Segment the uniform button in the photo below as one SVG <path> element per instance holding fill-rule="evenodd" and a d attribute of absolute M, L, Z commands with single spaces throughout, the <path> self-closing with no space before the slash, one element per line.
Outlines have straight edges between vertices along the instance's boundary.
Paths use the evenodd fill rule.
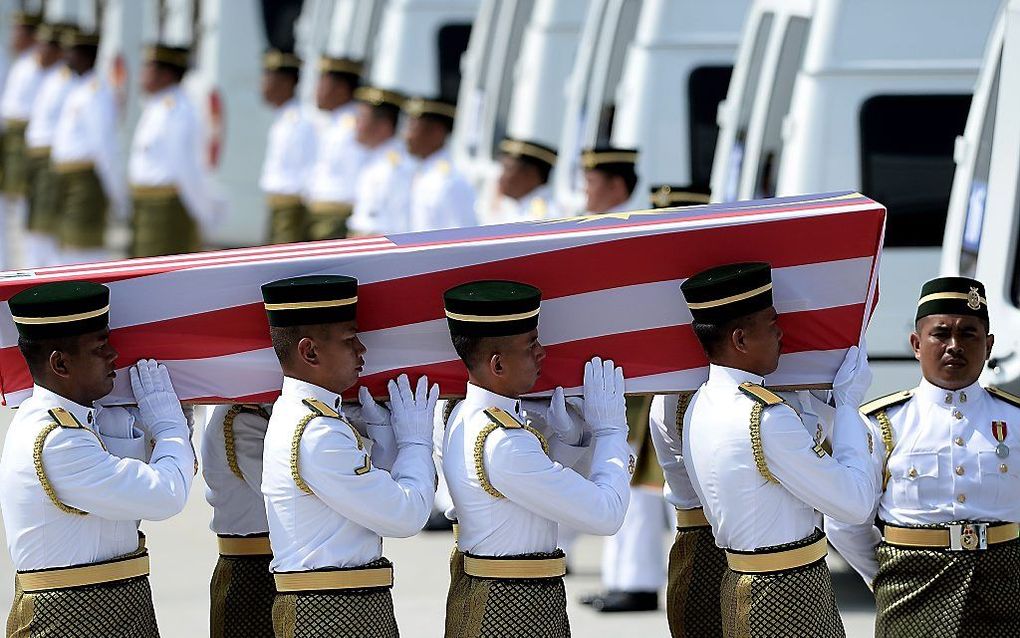
<path fill-rule="evenodd" d="M 958 410 L 954 410 L 953 413 L 954 418 L 958 419 L 959 420 L 963 418 L 963 414 Z"/>
<path fill-rule="evenodd" d="M 956 474 L 961 476 L 965 474 L 965 470 L 963 466 L 958 466 L 954 469 Z"/>
<path fill-rule="evenodd" d="M 958 446 L 962 446 L 964 445 L 964 441 L 962 437 L 959 436 L 954 439 L 955 444 Z"/>
<path fill-rule="evenodd" d="M 908 472 L 908 475 L 912 478 L 917 477 L 918 473 L 916 469 L 916 468 L 911 467 Z"/>
<path fill-rule="evenodd" d="M 947 393 L 945 396 L 945 402 L 948 406 L 948 404 L 952 404 L 953 398 L 953 397 L 952 393 Z"/>
<path fill-rule="evenodd" d="M 957 497 L 957 501 L 962 504 L 966 501 L 966 495 L 961 493 Z"/>
<path fill-rule="evenodd" d="M 960 395 L 959 399 L 961 403 L 966 403 L 967 401 L 967 396 L 965 392 L 961 392 Z"/>
<path fill-rule="evenodd" d="M 1008 470 L 1008 466 L 1005 464 L 1000 464 L 999 469 L 1000 473 L 1006 473 Z"/>
<path fill-rule="evenodd" d="M 87 423 L 89 423 L 91 424 L 93 420 L 93 415 L 91 411 L 87 414 Z"/>

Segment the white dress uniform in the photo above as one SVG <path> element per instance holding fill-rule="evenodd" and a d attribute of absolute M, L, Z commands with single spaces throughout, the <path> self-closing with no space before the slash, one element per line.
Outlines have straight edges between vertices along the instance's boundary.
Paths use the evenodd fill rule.
<path fill-rule="evenodd" d="M 0 493 L 0 500 L 9 548 L 15 568 L 21 571 L 81 565 L 110 560 L 138 550 L 137 519 L 163 520 L 183 510 L 192 480 L 195 459 L 186 423 L 182 421 L 154 440 L 150 462 L 145 463 L 145 437 L 134 424 L 135 415 L 121 408 L 95 408 L 79 405 L 40 386 L 33 386 L 33 395 L 20 406 L 7 434 L 0 469 L 0 479 L 5 487 Z M 57 427 L 46 435 L 40 452 L 45 474 L 53 491 L 45 490 L 31 452 L 43 430 L 55 421 L 49 410 L 64 409 L 81 427 Z M 103 432 L 116 430 L 131 434 L 123 439 Z M 85 516 L 65 508 L 88 512 Z"/>
<path fill-rule="evenodd" d="M 46 70 L 33 107 L 33 115 L 26 130 L 26 144 L 28 155 L 34 157 L 49 158 L 56 128 L 58 124 L 62 109 L 74 84 L 72 71 L 64 64 L 58 63 Z M 59 263 L 59 248 L 55 235 L 45 232 L 33 232 L 30 227 L 25 239 L 26 262 L 31 265 L 42 266 L 55 265 Z M 34 188 L 33 184 L 27 184 L 28 189 Z"/>
<path fill-rule="evenodd" d="M 228 413 L 236 406 L 220 405 L 211 410 L 203 435 L 201 450 L 203 476 L 206 482 L 206 500 L 214 510 L 210 527 L 216 535 L 245 536 L 268 533 L 269 529 L 261 488 L 264 441 L 269 421 L 255 412 L 236 410 L 229 422 L 229 434 L 225 430 Z"/>
<path fill-rule="evenodd" d="M 269 130 L 268 139 L 259 185 L 262 190 L 269 195 L 281 195 L 298 196 L 304 193 L 306 181 L 316 159 L 316 132 L 315 125 L 305 114 L 297 98 L 293 98 L 276 110 L 274 120 Z"/>
<path fill-rule="evenodd" d="M 888 469 L 888 481 L 876 508 L 877 518 L 887 524 L 902 527 L 922 526 L 960 521 L 1020 522 L 1020 460 L 1011 457 L 1009 451 L 1020 451 L 1020 408 L 993 396 L 977 383 L 956 391 L 944 390 L 923 379 L 913 391 L 899 395 L 904 400 L 885 409 L 891 429 L 893 448 L 886 464 L 880 457 L 875 460 L 876 470 Z M 870 585 L 878 572 L 875 550 L 882 538 L 873 517 L 862 525 L 850 525 L 835 520 L 827 521 L 830 541 Z M 884 437 L 878 420 L 872 416 L 869 421 L 874 439 L 883 443 L 880 447 L 885 450 Z M 1004 456 L 992 425 L 998 422 L 1005 423 L 1002 443 L 1007 449 Z"/>
<path fill-rule="evenodd" d="M 348 224 L 350 231 L 361 235 L 378 234 L 392 234 L 410 231 L 410 190 L 418 160 L 408 154 L 401 139 L 395 135 L 378 147 L 369 151 L 358 179 L 354 210 Z"/>
<path fill-rule="evenodd" d="M 419 162 L 412 179 L 409 197 L 410 202 L 410 231 L 422 231 L 473 226 L 478 224 L 474 208 L 475 204 L 475 193 L 471 185 L 454 167 L 451 155 L 446 146 Z"/>
<path fill-rule="evenodd" d="M 487 217 L 487 223 L 496 224 L 529 221 L 538 221 L 561 218 L 563 214 L 556 205 L 551 185 L 543 184 L 518 200 L 507 197 L 500 197 L 495 208 Z"/>
<path fill-rule="evenodd" d="M 504 556 L 554 552 L 557 548 L 557 526 L 563 524 L 584 532 L 605 535 L 613 533 L 622 522 L 629 496 L 628 460 L 631 456 L 624 431 L 594 438 L 589 479 L 551 459 L 551 454 L 578 457 L 572 452 L 555 453 L 552 439 L 548 456 L 537 436 L 525 429 L 496 429 L 484 440 L 483 463 L 488 483 L 506 498 L 497 498 L 484 488 L 476 468 L 475 447 L 479 434 L 492 420 L 484 412 L 493 407 L 501 409 L 523 422 L 521 401 L 496 394 L 469 383 L 465 399 L 458 405 L 447 426 L 444 442 L 443 469 L 454 503 L 459 524 L 458 547 L 465 553 L 483 556 Z"/>
<path fill-rule="evenodd" d="M 338 108 L 330 114 L 328 121 L 319 134 L 321 142 L 318 146 L 313 165 L 307 178 L 306 197 L 309 202 L 344 202 L 354 204 L 357 198 L 357 188 L 359 176 L 366 163 L 375 155 L 356 142 L 355 135 L 355 126 L 357 103 L 353 101 Z"/>
<path fill-rule="evenodd" d="M 132 143 L 128 169 L 129 181 L 132 187 L 175 187 L 189 215 L 205 230 L 215 225 L 225 212 L 226 202 L 213 188 L 201 155 L 202 143 L 202 128 L 197 111 L 183 88 L 175 85 L 149 97 L 136 127 Z"/>
<path fill-rule="evenodd" d="M 389 473 L 372 462 L 383 452 L 378 448 L 371 458 L 360 437 L 342 414 L 339 395 L 309 383 L 285 377 L 281 397 L 275 402 L 265 441 L 262 490 L 265 498 L 274 558 L 270 568 L 276 573 L 362 566 L 382 558 L 382 537 L 409 537 L 420 531 L 428 516 L 433 498 L 436 478 L 430 447 L 421 445 L 409 445 L 399 448 Z M 340 414 L 339 418 L 315 417 L 308 420 L 302 435 L 295 431 L 304 418 L 313 413 L 305 399 L 314 399 Z M 306 490 L 295 481 L 293 467 L 297 468 Z M 296 456 L 292 456 L 292 447 L 297 436 L 300 440 Z"/>

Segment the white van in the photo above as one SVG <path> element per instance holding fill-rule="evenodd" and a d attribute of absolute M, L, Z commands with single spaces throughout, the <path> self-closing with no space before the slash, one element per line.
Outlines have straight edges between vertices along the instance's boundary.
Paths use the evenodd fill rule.
<path fill-rule="evenodd" d="M 881 275 L 881 296 L 867 336 L 875 375 L 872 394 L 892 391 L 916 381 L 916 366 L 906 338 L 912 328 L 917 291 L 924 280 L 936 275 L 952 178 L 952 153 L 955 137 L 962 132 L 986 39 L 997 11 L 998 0 L 757 0 L 750 10 L 730 90 L 719 112 L 720 134 L 711 182 L 713 200 L 722 201 L 855 189 L 885 204 L 889 210 Z"/>
<path fill-rule="evenodd" d="M 640 149 L 637 171 L 639 180 L 632 203 L 635 208 L 647 208 L 649 184 L 689 185 L 696 190 L 707 190 L 718 134 L 716 111 L 727 90 L 749 0 L 717 0 L 710 4 L 670 0 L 644 0 L 636 30 L 621 70 L 619 61 L 623 56 L 618 43 L 626 27 L 621 23 L 614 36 L 601 38 L 607 50 L 591 73 L 592 80 L 583 113 L 592 114 L 579 119 L 581 135 L 574 148 L 611 142 L 615 147 Z M 557 184 L 562 197 L 583 206 L 583 176 L 573 152 L 570 172 L 562 171 Z M 571 131 L 564 129 L 564 140 Z"/>
<path fill-rule="evenodd" d="M 990 37 L 964 135 L 957 139 L 955 150 L 956 169 L 943 245 L 941 274 L 975 277 L 985 284 L 992 327 L 997 340 L 984 380 L 1016 392 L 1020 390 L 1020 259 L 1020 155 L 1017 151 L 1020 147 L 1020 0 L 1010 0 L 1005 6 Z"/>

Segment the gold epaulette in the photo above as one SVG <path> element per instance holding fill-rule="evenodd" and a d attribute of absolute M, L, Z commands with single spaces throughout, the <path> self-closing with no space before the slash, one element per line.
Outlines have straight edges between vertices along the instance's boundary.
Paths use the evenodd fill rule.
<path fill-rule="evenodd" d="M 785 403 L 785 401 L 782 397 L 759 385 L 748 382 L 740 383 L 739 389 L 746 395 L 750 397 L 757 402 L 767 407 Z"/>
<path fill-rule="evenodd" d="M 860 412 L 866 416 L 870 416 L 875 414 L 881 410 L 900 404 L 910 399 L 913 395 L 913 390 L 904 390 L 887 395 L 873 400 L 863 404 L 859 407 Z"/>
<path fill-rule="evenodd" d="M 64 408 L 57 407 L 49 410 L 48 413 L 60 427 L 69 428 L 83 428 L 83 425 L 77 420 L 75 416 Z"/>
<path fill-rule="evenodd" d="M 340 418 L 339 414 L 336 410 L 317 399 L 313 398 L 307 398 L 303 400 L 304 404 L 315 412 L 319 416 L 333 418 Z"/>
<path fill-rule="evenodd" d="M 476 473 L 481 487 L 487 493 L 495 498 L 504 498 L 503 494 L 498 491 L 490 482 L 484 467 L 484 448 L 487 437 L 498 428 L 515 430 L 520 429 L 528 431 L 538 439 L 544 452 L 548 455 L 549 451 L 548 444 L 544 436 L 534 428 L 517 420 L 514 416 L 499 407 L 492 407 L 483 411 L 490 421 L 479 433 L 476 439 L 473 456 Z"/>
<path fill-rule="evenodd" d="M 997 398 L 1016 407 L 1020 407 L 1020 397 L 994 386 L 989 386 L 985 388 L 988 393 Z"/>
<path fill-rule="evenodd" d="M 442 415 L 442 422 L 445 427 L 448 423 L 449 419 L 452 415 L 453 411 L 460 400 L 458 399 L 449 399 L 446 403 Z"/>
<path fill-rule="evenodd" d="M 237 460 L 236 453 L 235 438 L 233 428 L 234 421 L 238 414 L 243 413 L 253 414 L 268 421 L 270 417 L 268 413 L 261 405 L 235 404 L 230 407 L 224 416 L 223 428 L 225 454 L 229 470 L 240 480 L 244 481 L 244 476 Z"/>

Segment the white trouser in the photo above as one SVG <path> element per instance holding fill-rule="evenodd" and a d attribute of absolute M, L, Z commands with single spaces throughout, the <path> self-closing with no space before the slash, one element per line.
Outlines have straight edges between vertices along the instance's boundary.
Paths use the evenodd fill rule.
<path fill-rule="evenodd" d="M 628 591 L 657 591 L 665 586 L 667 554 L 665 546 L 665 531 L 669 528 L 664 497 L 660 488 L 645 486 L 632 486 L 629 507 L 620 530 L 614 535 L 605 540 L 602 557 L 602 583 L 605 590 Z"/>
<path fill-rule="evenodd" d="M 24 263 L 25 256 L 20 248 L 20 240 L 27 218 L 27 205 L 24 197 L 15 197 L 3 196 L 0 214 L 0 269 L 11 269 Z"/>

